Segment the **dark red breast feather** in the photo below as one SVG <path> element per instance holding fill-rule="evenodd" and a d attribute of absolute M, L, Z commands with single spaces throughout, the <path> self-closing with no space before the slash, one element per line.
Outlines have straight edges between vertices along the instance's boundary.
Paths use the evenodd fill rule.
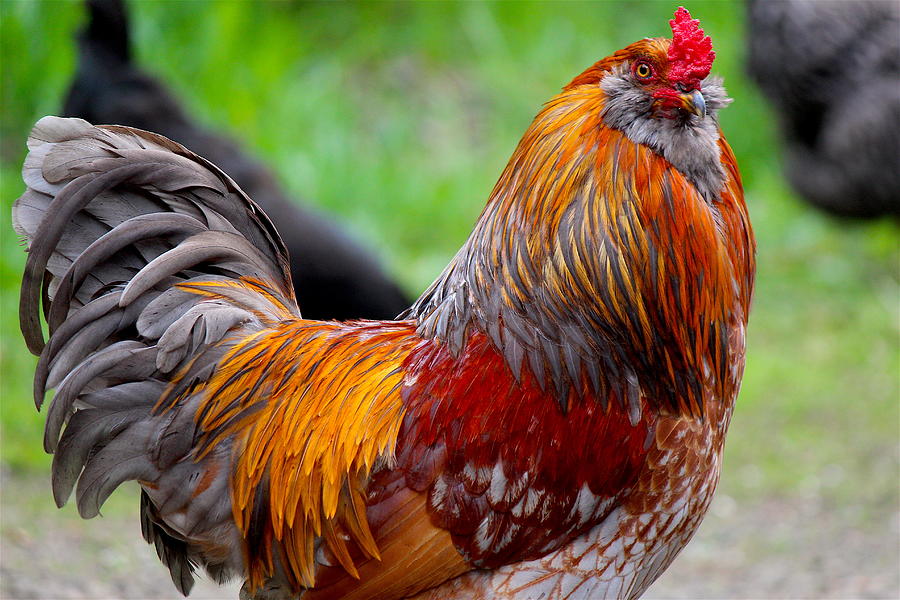
<path fill-rule="evenodd" d="M 671 81 L 680 83 L 688 89 L 695 89 L 699 88 L 701 80 L 708 76 L 715 57 L 710 37 L 704 34 L 703 30 L 699 27 L 699 20 L 692 19 L 688 10 L 680 6 L 675 13 L 675 18 L 669 21 L 673 34 L 672 42 L 668 51 L 668 58 L 671 65 L 669 75 Z"/>

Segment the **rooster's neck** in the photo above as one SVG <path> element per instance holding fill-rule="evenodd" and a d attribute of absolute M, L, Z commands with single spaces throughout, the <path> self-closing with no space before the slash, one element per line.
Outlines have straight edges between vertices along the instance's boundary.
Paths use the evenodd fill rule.
<path fill-rule="evenodd" d="M 553 393 L 564 411 L 582 396 L 583 382 L 588 382 L 592 397 L 619 399 L 636 423 L 640 416 L 643 397 L 668 412 L 701 414 L 708 389 L 730 397 L 733 378 L 727 371 L 731 331 L 745 322 L 749 293 L 746 282 L 737 280 L 738 264 L 753 254 L 736 170 L 727 168 L 722 192 L 711 201 L 705 200 L 688 178 L 655 151 L 603 123 L 604 97 L 576 90 L 565 92 L 547 104 L 526 133 L 495 188 L 469 239 L 440 277 L 410 310 L 421 336 L 437 340 L 459 356 L 472 332 L 484 332 L 503 356 L 518 381 L 524 368 Z"/>

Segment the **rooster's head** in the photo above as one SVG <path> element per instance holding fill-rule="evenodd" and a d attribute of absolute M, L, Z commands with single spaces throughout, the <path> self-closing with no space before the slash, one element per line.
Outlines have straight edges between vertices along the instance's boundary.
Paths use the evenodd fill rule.
<path fill-rule="evenodd" d="M 673 38 L 648 38 L 632 44 L 593 65 L 573 80 L 565 89 L 591 92 L 603 96 L 602 119 L 607 126 L 623 131 L 632 141 L 648 146 L 668 160 L 692 180 L 707 199 L 712 198 L 721 186 L 724 173 L 708 167 L 718 161 L 718 136 L 717 110 L 730 102 L 719 79 L 708 76 L 715 57 L 710 38 L 684 7 L 678 9 L 670 22 Z"/>

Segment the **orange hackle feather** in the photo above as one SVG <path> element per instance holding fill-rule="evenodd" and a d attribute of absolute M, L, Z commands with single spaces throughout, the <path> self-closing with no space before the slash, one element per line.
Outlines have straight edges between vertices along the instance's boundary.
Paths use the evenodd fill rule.
<path fill-rule="evenodd" d="M 198 459 L 225 439 L 234 436 L 236 461 L 231 490 L 235 523 L 247 539 L 256 539 L 255 547 L 247 547 L 251 587 L 258 587 L 275 571 L 270 549 L 274 540 L 279 544 L 294 588 L 314 586 L 314 539 L 322 536 L 343 567 L 352 575 L 357 575 L 344 535 L 348 536 L 368 557 L 380 557 L 366 519 L 365 483 L 373 467 L 392 453 L 404 412 L 399 392 L 402 376 L 400 364 L 414 342 L 412 325 L 405 323 L 328 323 L 296 319 L 287 310 L 280 320 L 270 322 L 267 329 L 239 341 L 226 355 L 210 380 L 190 390 L 191 394 L 203 393 L 206 399 L 196 417 L 200 431 Z M 264 291 L 260 282 L 244 280 L 224 282 L 197 282 L 182 287 L 213 299 L 227 295 L 227 287 L 251 286 Z M 256 511 L 268 512 L 267 522 L 253 522 Z M 257 497 L 260 488 L 268 489 L 268 498 Z"/>
<path fill-rule="evenodd" d="M 469 261 L 475 279 L 501 288 L 500 299 L 509 314 L 520 313 L 536 301 L 534 289 L 549 293 L 553 315 L 587 313 L 595 330 L 612 329 L 616 338 L 625 338 L 634 358 L 647 356 L 647 379 L 660 387 L 647 393 L 652 401 L 678 413 L 703 414 L 700 381 L 678 381 L 678 372 L 703 372 L 705 361 L 723 387 L 728 358 L 722 343 L 726 323 L 732 317 L 735 283 L 742 302 L 748 302 L 752 284 L 753 252 L 742 188 L 734 157 L 724 138 L 720 137 L 721 159 L 727 173 L 723 194 L 710 205 L 687 178 L 659 154 L 603 123 L 605 97 L 596 84 L 618 64 L 644 57 L 664 66 L 670 39 L 648 39 L 637 42 L 588 68 L 545 105 L 524 135 L 494 189 L 466 248 L 472 250 Z M 740 245 L 731 245 L 730 236 L 742 237 Z"/>

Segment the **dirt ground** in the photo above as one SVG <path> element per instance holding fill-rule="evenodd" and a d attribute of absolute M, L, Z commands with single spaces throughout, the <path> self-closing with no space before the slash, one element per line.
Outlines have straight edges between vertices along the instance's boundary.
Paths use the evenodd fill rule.
<path fill-rule="evenodd" d="M 873 518 L 857 518 L 845 508 L 827 507 L 813 498 L 763 501 L 756 503 L 739 502 L 725 493 L 719 493 L 697 536 L 644 598 L 656 599 L 745 598 L 900 598 L 900 527 L 896 507 L 888 507 Z M 72 505 L 58 511 L 53 508 L 48 481 L 13 476 L 2 474 L 2 509 L 0 525 L 0 596 L 4 599 L 109 599 L 180 598 L 151 548 L 141 540 L 135 490 L 114 495 L 104 517 L 88 521 L 79 520 Z M 236 599 L 239 584 L 220 587 L 201 579 L 191 594 L 192 599 Z"/>

